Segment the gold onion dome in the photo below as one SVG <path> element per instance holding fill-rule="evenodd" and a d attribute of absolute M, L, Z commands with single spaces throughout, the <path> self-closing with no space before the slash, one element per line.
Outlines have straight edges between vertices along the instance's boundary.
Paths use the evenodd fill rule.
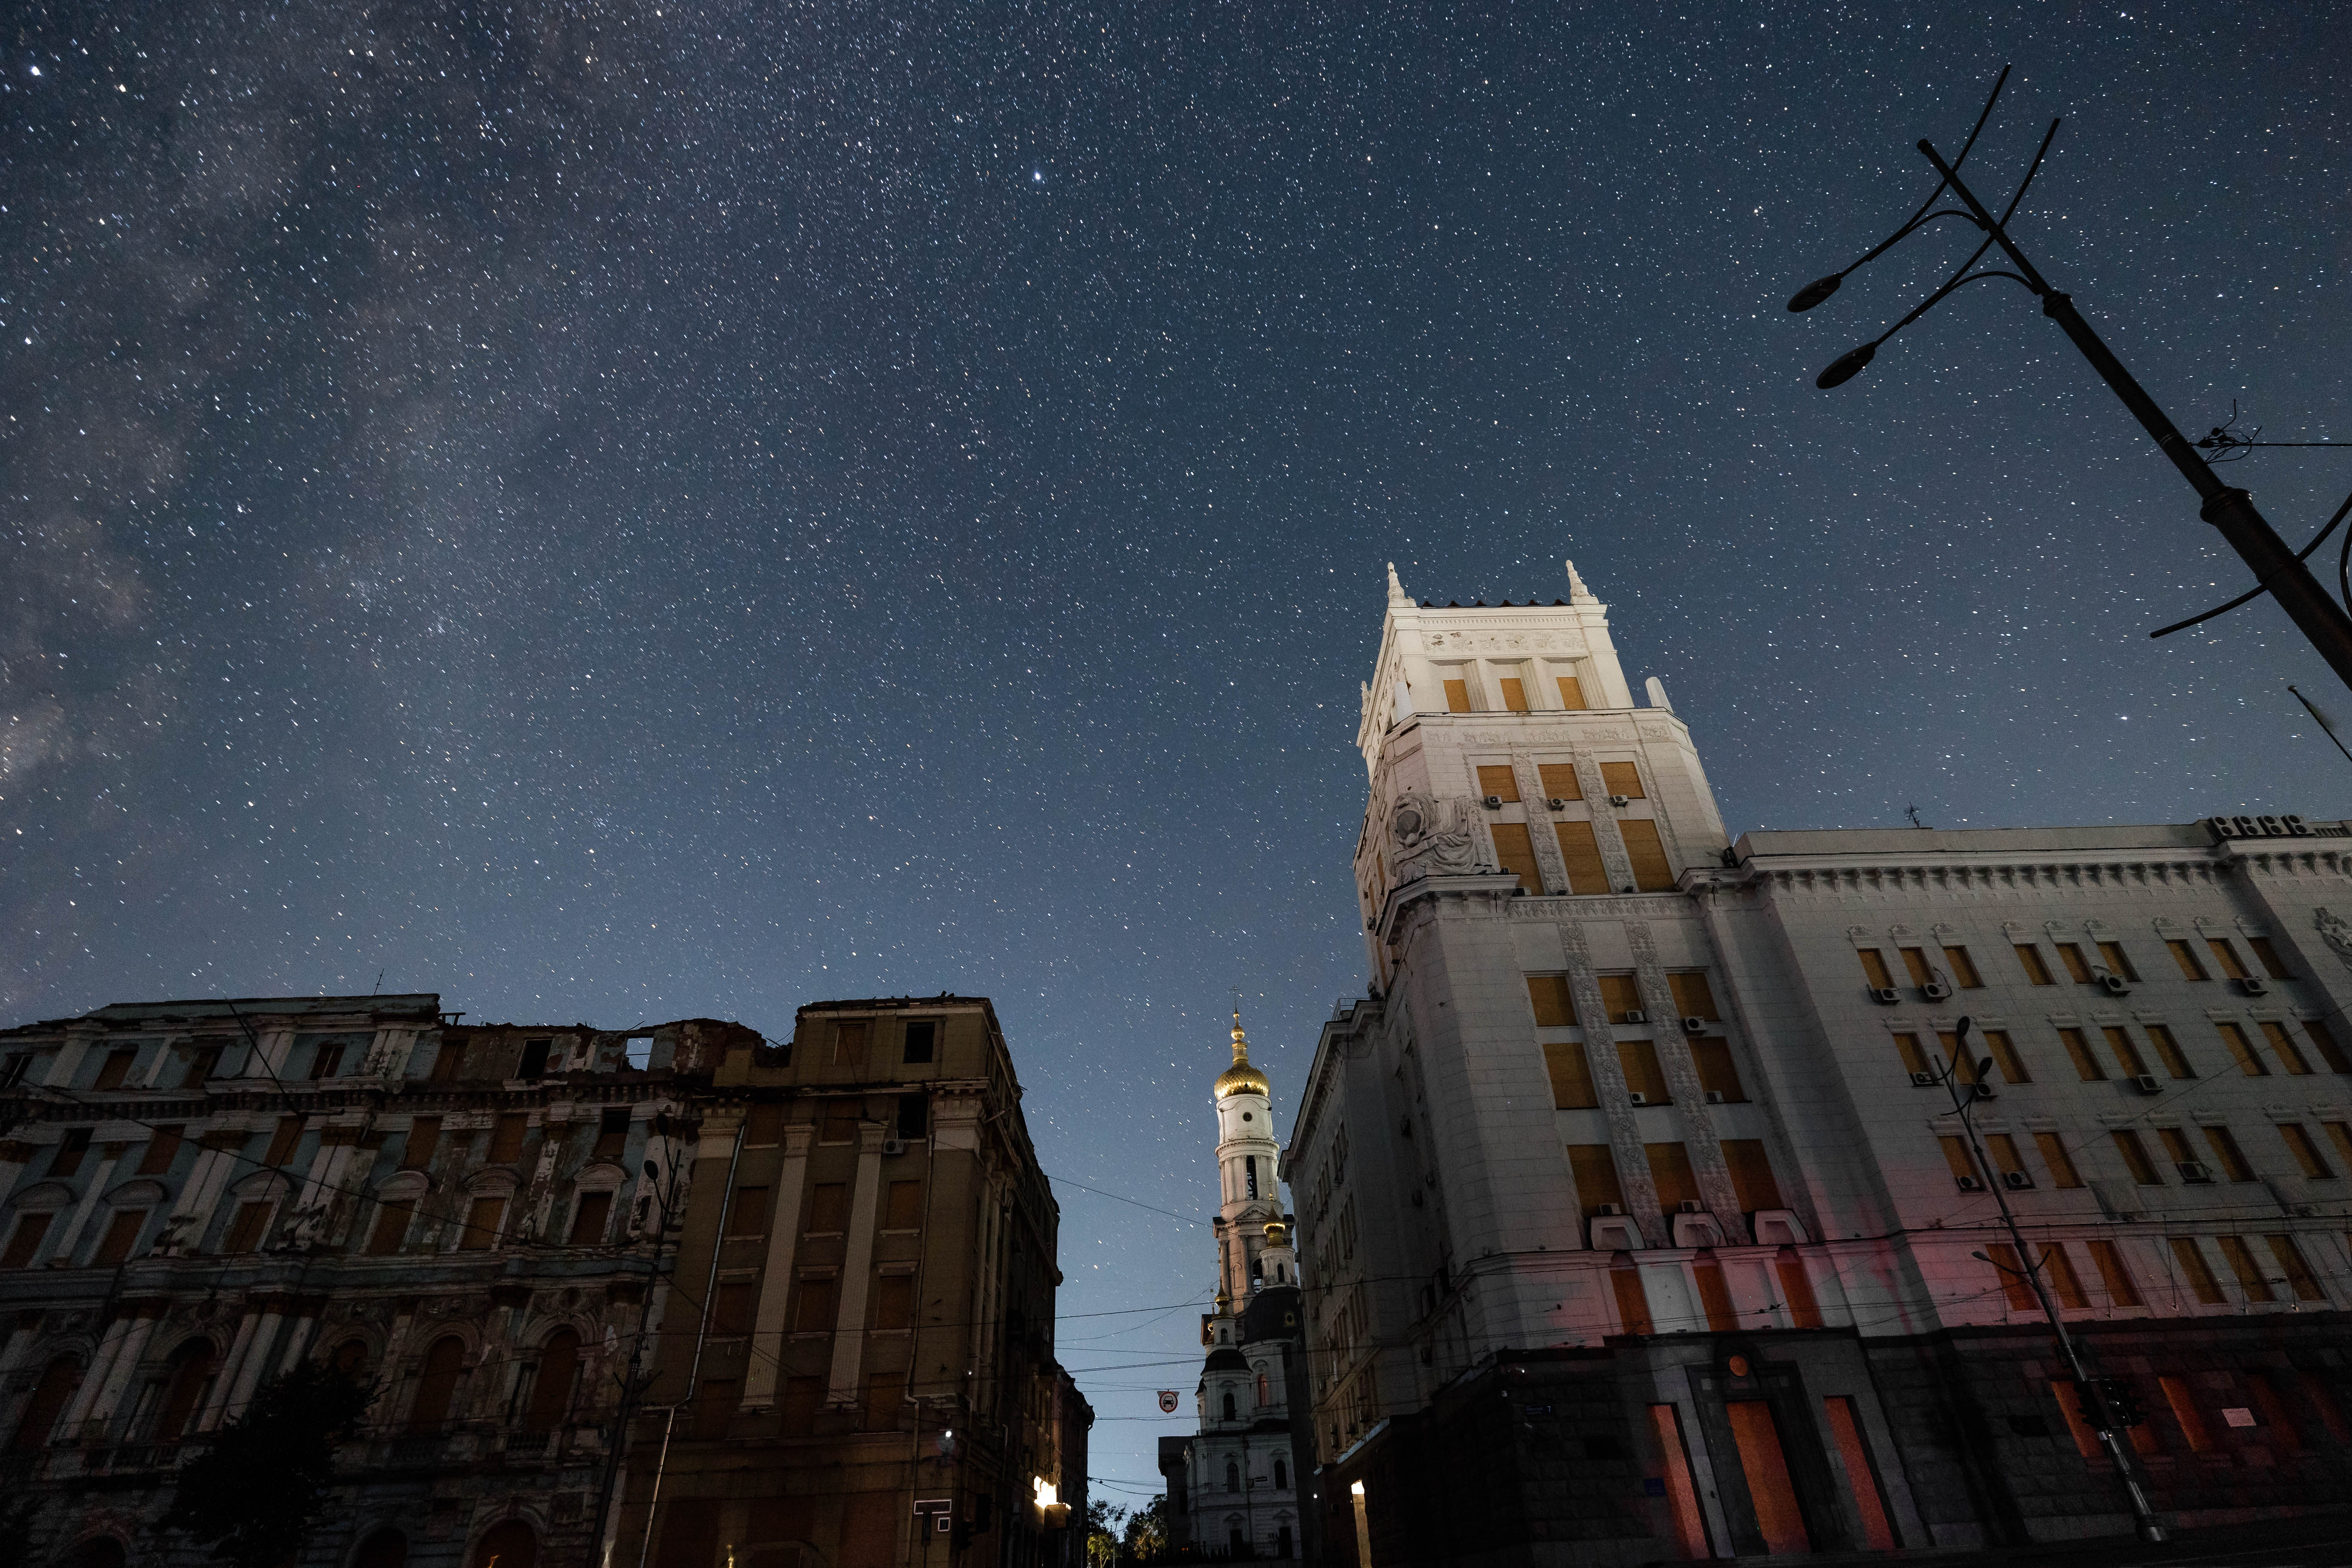
<path fill-rule="evenodd" d="M 1282 1221 L 1268 1221 L 1265 1226 L 1264 1235 L 1266 1244 L 1270 1246 L 1280 1246 L 1287 1244 L 1287 1227 Z"/>
<path fill-rule="evenodd" d="M 1266 1078 L 1249 1062 L 1246 1040 L 1236 1008 L 1232 1032 L 1233 1065 L 1215 1080 L 1213 1093 L 1220 1100 L 1234 1094 L 1245 1092 L 1264 1096 L 1270 1093 L 1270 1085 Z"/>

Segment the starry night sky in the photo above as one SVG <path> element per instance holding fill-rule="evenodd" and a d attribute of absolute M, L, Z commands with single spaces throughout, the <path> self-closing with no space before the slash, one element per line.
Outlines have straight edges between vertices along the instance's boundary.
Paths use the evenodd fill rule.
<path fill-rule="evenodd" d="M 1568 554 L 1607 603 L 1633 683 L 1656 673 L 1696 732 L 1731 826 L 1974 825 L 2183 820 L 2218 809 L 2352 813 L 2347 766 L 2283 689 L 2337 688 L 2267 604 L 2157 645 L 2144 635 L 2244 586 L 2179 481 L 2021 290 L 1968 289 L 1831 395 L 1812 373 L 1905 310 L 1967 242 L 1942 224 L 1800 319 L 1781 300 L 1869 246 L 1927 193 L 1917 136 L 1955 149 L 2004 60 L 2019 69 L 1970 169 L 2004 194 L 2053 114 L 2070 116 L 2017 231 L 2191 435 L 2242 408 L 2271 439 L 2352 436 L 2342 363 L 2352 245 L 2342 89 L 2352 37 L 2321 7 L 1887 8 L 1062 5 L 423 5 L 17 7 L 0 50 L 0 1009 L 10 1023 L 163 995 L 429 990 L 475 1017 L 599 1023 L 717 1014 L 781 1036 L 806 1000 L 950 989 L 996 999 L 1055 1174 L 1201 1217 L 1213 1205 L 1207 1093 L 1236 986 L 1286 1119 L 1322 1016 L 1363 976 L 1348 863 L 1364 794 L 1353 731 L 1392 558 L 1418 598 L 1559 597 Z M 1206 1300 L 1214 1274 L 1206 1229 L 1065 1186 L 1063 1354 L 1100 1411 L 1094 1472 L 1153 1490 L 1151 1388 L 1193 1386 L 1192 1314 L 1076 1317 Z M 2263 452 L 2232 471 L 2298 544 L 2352 485 L 2352 453 Z"/>

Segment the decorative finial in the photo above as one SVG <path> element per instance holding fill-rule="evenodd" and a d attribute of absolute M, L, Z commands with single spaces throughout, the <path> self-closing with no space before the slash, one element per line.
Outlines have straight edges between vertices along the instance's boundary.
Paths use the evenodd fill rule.
<path fill-rule="evenodd" d="M 1388 585 L 1388 603 L 1392 607 L 1411 607 L 1412 601 L 1402 585 L 1394 564 L 1391 561 L 1387 567 Z"/>
<path fill-rule="evenodd" d="M 1570 587 L 1570 603 L 1598 603 L 1596 598 L 1578 574 L 1571 559 L 1564 561 Z"/>
<path fill-rule="evenodd" d="M 1231 1033 L 1234 1066 L 1246 1065 L 1248 1061 L 1247 1044 L 1241 1020 L 1240 1011 L 1237 1004 L 1233 1013 L 1234 1025 Z"/>

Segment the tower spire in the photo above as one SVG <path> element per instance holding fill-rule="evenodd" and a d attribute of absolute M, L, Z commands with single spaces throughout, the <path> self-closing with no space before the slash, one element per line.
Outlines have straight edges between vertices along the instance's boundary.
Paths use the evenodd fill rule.
<path fill-rule="evenodd" d="M 1390 562 L 1387 568 L 1388 603 L 1392 607 L 1411 607 L 1412 601 L 1401 584 L 1394 563 Z"/>
<path fill-rule="evenodd" d="M 1231 1067 L 1215 1080 L 1214 1094 L 1220 1100 L 1232 1094 L 1245 1092 L 1264 1096 L 1270 1092 L 1270 1085 L 1265 1075 L 1250 1062 L 1246 1039 L 1237 1000 L 1234 1010 L 1231 1037 L 1233 1057 Z"/>

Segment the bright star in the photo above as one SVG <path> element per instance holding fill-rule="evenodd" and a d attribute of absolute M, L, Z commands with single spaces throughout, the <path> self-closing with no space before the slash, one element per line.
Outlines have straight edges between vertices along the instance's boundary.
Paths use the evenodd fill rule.
<path fill-rule="evenodd" d="M 1042 170 L 1033 170 L 1032 175 L 1033 183 L 1043 184 L 1045 179 Z"/>

